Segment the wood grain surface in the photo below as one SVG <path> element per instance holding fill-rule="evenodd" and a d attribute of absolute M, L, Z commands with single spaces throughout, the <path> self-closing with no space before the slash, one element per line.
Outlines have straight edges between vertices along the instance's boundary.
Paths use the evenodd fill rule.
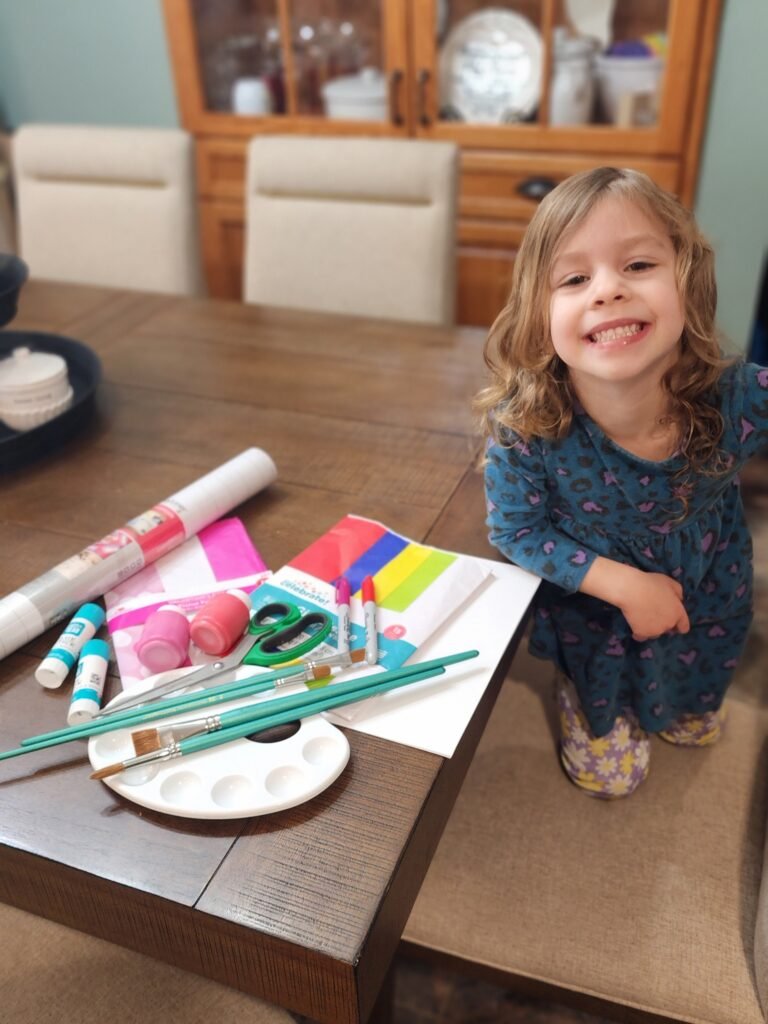
<path fill-rule="evenodd" d="M 80 340 L 100 355 L 104 376 L 95 420 L 77 439 L 22 469 L 0 477 L 0 518 L 3 540 L 0 593 L 11 592 L 250 446 L 263 447 L 278 463 L 278 481 L 236 510 L 268 565 L 276 570 L 348 512 L 376 518 L 398 532 L 442 547 L 493 557 L 483 526 L 482 490 L 470 404 L 483 375 L 481 333 L 468 329 L 441 329 L 32 281 L 26 284 L 13 330 L 47 330 Z M 0 762 L 0 899 L 236 986 L 328 1024 L 356 1024 L 370 1016 L 399 937 L 518 640 L 511 636 L 509 647 L 453 758 L 448 759 L 350 731 L 351 762 L 338 780 L 317 798 L 287 811 L 241 821 L 196 821 L 148 812 L 89 779 L 84 742 Z M 60 625 L 0 663 L 0 742 L 5 749 L 28 735 L 63 724 L 70 693 L 43 690 L 33 678 L 34 668 L 58 634 Z"/>

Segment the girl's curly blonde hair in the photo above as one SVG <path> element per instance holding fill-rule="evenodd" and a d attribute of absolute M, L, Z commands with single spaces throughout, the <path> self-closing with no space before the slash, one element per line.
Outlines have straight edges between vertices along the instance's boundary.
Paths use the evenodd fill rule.
<path fill-rule="evenodd" d="M 680 452 L 686 457 L 688 472 L 718 473 L 723 465 L 719 447 L 724 424 L 714 401 L 717 382 L 728 360 L 723 359 L 715 328 L 716 289 L 713 250 L 699 230 L 690 212 L 643 173 L 629 169 L 603 167 L 569 177 L 542 201 L 530 223 L 515 262 L 509 301 L 490 329 L 484 353 L 492 380 L 475 398 L 483 433 L 500 443 L 506 428 L 526 440 L 532 437 L 558 439 L 568 434 L 573 414 L 573 400 L 567 368 L 554 351 L 549 325 L 550 269 L 564 234 L 580 225 L 599 201 L 608 196 L 630 200 L 664 227 L 674 247 L 676 277 L 685 312 L 679 359 L 666 373 L 661 383 L 670 398 L 670 413 L 678 428 Z"/>

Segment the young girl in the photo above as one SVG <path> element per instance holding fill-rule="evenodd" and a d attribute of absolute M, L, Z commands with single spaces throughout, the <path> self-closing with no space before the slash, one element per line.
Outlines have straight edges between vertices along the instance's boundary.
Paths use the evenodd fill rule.
<path fill-rule="evenodd" d="M 546 197 L 533 217 L 516 260 L 510 301 L 493 326 L 485 350 L 492 381 L 477 398 L 489 439 L 485 475 L 491 541 L 512 561 L 542 577 L 534 615 L 530 650 L 558 666 L 562 763 L 571 779 L 591 794 L 607 797 L 630 794 L 648 773 L 649 732 L 682 745 L 704 745 L 718 739 L 723 718 L 722 701 L 745 640 L 751 617 L 751 547 L 736 479 L 738 467 L 768 439 L 768 370 L 723 359 L 714 331 L 716 294 L 712 253 L 686 209 L 641 173 L 605 167 L 569 178 Z"/>

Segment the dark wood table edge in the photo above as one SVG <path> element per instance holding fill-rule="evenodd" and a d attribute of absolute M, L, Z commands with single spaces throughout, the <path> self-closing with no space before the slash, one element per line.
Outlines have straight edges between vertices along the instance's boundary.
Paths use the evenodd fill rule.
<path fill-rule="evenodd" d="M 206 977 L 329 1024 L 360 1024 L 371 1017 L 407 920 L 527 622 L 527 615 L 513 635 L 452 757 L 443 759 L 421 814 L 402 853 L 396 876 L 368 930 L 368 944 L 361 948 L 352 964 L 330 959 L 324 961 L 321 984 L 314 950 L 302 951 L 290 943 L 262 932 L 255 942 L 252 929 L 151 894 L 9 846 L 0 847 L 0 901 Z M 278 956 L 292 968 L 277 975 L 272 967 Z M 350 1016 L 339 1016 L 341 1006 L 350 1006 Z"/>
<path fill-rule="evenodd" d="M 256 943 L 250 930 L 184 905 L 97 877 L 24 851 L 4 846 L 0 852 L 0 901 L 18 908 L 266 1000 L 304 1015 L 319 1009 L 328 1021 L 336 1019 L 339 1005 L 355 1005 L 354 978 L 349 966 L 338 962 L 324 964 L 322 986 L 312 962 L 312 954 L 274 936 L 260 934 Z M 296 996 L 302 991 L 312 991 L 315 1005 L 309 1006 Z M 278 958 L 291 967 L 277 974 L 272 968 Z"/>
<path fill-rule="evenodd" d="M 355 967 L 360 999 L 356 1024 L 370 1019 L 398 946 L 409 915 L 424 879 L 469 767 L 527 625 L 531 613 L 529 608 L 511 638 L 485 690 L 453 756 L 444 759 L 436 774 L 434 784 L 402 855 L 394 884 L 389 889 L 369 932 L 372 939 L 365 949 L 361 949 Z"/>

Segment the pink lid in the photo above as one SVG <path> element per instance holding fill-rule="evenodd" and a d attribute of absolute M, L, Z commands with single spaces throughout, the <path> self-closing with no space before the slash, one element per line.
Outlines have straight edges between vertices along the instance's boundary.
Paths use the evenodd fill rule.
<path fill-rule="evenodd" d="M 187 659 L 190 635 L 190 625 L 183 611 L 172 605 L 163 605 L 148 617 L 135 649 L 139 661 L 153 672 L 159 672 L 177 668 Z"/>
<path fill-rule="evenodd" d="M 205 653 L 219 656 L 229 650 L 243 633 L 249 622 L 251 605 L 248 595 L 241 590 L 233 590 L 228 592 L 217 594 L 193 617 L 191 624 L 191 636 L 194 643 Z"/>

